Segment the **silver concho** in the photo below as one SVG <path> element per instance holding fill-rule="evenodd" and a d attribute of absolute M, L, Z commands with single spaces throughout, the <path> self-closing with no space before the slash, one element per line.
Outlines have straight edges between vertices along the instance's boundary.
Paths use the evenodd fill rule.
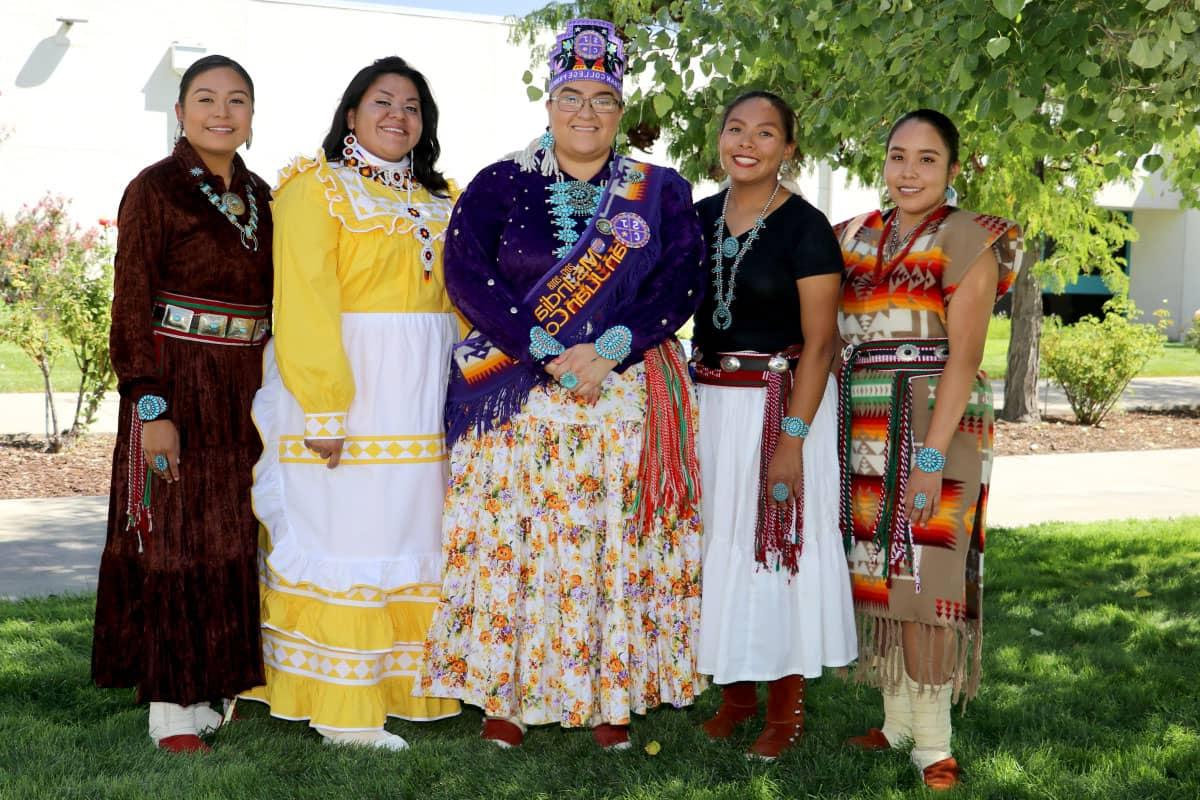
<path fill-rule="evenodd" d="M 949 348 L 947 344 L 938 344 L 935 349 L 935 354 L 938 359 L 947 359 L 949 355 Z"/>
<path fill-rule="evenodd" d="M 740 359 L 732 355 L 726 355 L 721 358 L 720 363 L 721 369 L 726 372 L 733 372 L 738 371 L 741 367 Z"/>
<path fill-rule="evenodd" d="M 920 354 L 919 348 L 915 345 L 911 344 L 904 344 L 897 347 L 895 356 L 898 360 L 907 362 L 916 360 Z"/>
<path fill-rule="evenodd" d="M 247 210 L 244 202 L 239 195 L 233 192 L 226 192 L 220 198 L 222 205 L 231 213 L 236 216 L 240 216 Z"/>
<path fill-rule="evenodd" d="M 777 354 L 770 357 L 767 364 L 767 369 L 772 372 L 781 374 L 787 372 L 789 368 L 789 361 L 781 355 Z"/>

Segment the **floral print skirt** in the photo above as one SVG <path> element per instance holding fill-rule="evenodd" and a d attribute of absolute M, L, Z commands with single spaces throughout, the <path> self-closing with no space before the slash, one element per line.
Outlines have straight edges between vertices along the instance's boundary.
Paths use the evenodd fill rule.
<path fill-rule="evenodd" d="M 490 432 L 465 434 L 453 447 L 443 530 L 445 567 L 441 598 L 426 643 L 417 692 L 426 695 L 455 698 L 479 707 L 489 716 L 514 718 L 531 725 L 553 723 L 573 727 L 628 723 L 631 716 L 666 702 L 677 707 L 691 704 L 703 687 L 694 650 L 700 615 L 700 526 L 698 516 L 661 515 L 648 536 L 636 529 L 634 514 L 646 399 L 644 372 L 641 365 L 608 377 L 597 405 L 587 405 L 554 383 L 534 389 L 521 412 Z"/>

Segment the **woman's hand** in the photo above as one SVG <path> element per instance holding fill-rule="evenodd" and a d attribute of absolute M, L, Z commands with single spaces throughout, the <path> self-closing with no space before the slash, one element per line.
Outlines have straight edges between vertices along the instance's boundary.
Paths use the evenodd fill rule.
<path fill-rule="evenodd" d="M 940 502 L 940 496 L 942 484 L 942 472 L 930 473 L 919 470 L 914 466 L 911 470 L 907 487 L 907 493 L 904 499 L 906 516 L 912 526 L 924 526 L 936 515 Z M 920 509 L 915 508 L 914 501 L 918 493 L 924 493 L 926 500 L 924 507 Z"/>
<path fill-rule="evenodd" d="M 803 488 L 803 438 L 781 434 L 767 471 L 767 488 L 770 493 L 776 484 L 783 483 L 789 488 L 789 497 L 784 501 L 779 501 L 772 497 L 775 502 L 790 502 L 802 496 Z"/>
<path fill-rule="evenodd" d="M 570 389 L 575 395 L 586 402 L 593 404 L 598 401 L 603 383 L 608 374 L 616 366 L 617 362 L 600 357 L 591 343 L 582 343 L 571 347 L 547 364 L 545 369 L 555 380 L 560 382 L 563 375 L 570 373 L 574 375 L 578 381 L 577 385 Z"/>
<path fill-rule="evenodd" d="M 339 465 L 344 442 L 343 438 L 325 438 L 321 439 L 307 438 L 303 441 L 306 447 L 316 453 L 323 459 L 327 460 L 327 468 L 333 469 Z"/>
<path fill-rule="evenodd" d="M 179 463 L 180 449 L 178 431 L 171 420 L 156 420 L 143 423 L 142 438 L 142 449 L 146 461 L 162 479 L 169 484 L 179 480 Z M 168 468 L 160 471 L 155 465 L 156 456 L 165 456 Z"/>

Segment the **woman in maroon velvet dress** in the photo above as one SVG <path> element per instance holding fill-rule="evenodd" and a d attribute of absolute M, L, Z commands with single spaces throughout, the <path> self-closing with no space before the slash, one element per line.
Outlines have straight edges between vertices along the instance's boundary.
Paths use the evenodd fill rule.
<path fill-rule="evenodd" d="M 261 379 L 262 348 L 268 335 L 272 291 L 271 226 L 268 184 L 248 170 L 235 150 L 250 139 L 254 86 L 242 66 L 222 56 L 209 56 L 195 63 L 183 76 L 176 111 L 182 133 L 171 156 L 145 169 L 128 185 L 120 205 L 110 348 L 121 399 L 106 542 L 100 568 L 92 672 L 98 687 L 136 687 L 139 702 L 150 701 L 149 734 L 158 747 L 173 751 L 208 750 L 199 735 L 217 728 L 222 718 L 209 704 L 262 683 L 256 565 L 257 525 L 250 503 L 251 468 L 262 449 L 249 409 Z"/>

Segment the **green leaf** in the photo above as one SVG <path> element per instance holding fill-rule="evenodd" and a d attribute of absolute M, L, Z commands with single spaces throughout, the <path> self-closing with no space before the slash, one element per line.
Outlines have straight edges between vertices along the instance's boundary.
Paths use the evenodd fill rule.
<path fill-rule="evenodd" d="M 1011 93 L 1009 100 L 1009 108 L 1017 119 L 1025 119 L 1029 117 L 1037 107 L 1037 101 L 1033 98 L 1021 95 L 1016 93 Z"/>
<path fill-rule="evenodd" d="M 993 0 L 993 5 L 998 12 L 1006 18 L 1012 20 L 1016 18 L 1024 6 L 1023 0 Z"/>
<path fill-rule="evenodd" d="M 1099 75 L 1101 71 L 1100 66 L 1094 62 L 1087 60 L 1083 60 L 1078 66 L 1078 71 L 1086 77 L 1095 77 Z"/>
<path fill-rule="evenodd" d="M 527 85 L 533 83 L 533 76 L 531 70 L 526 70 L 522 76 L 522 82 Z"/>
<path fill-rule="evenodd" d="M 652 103 L 655 112 L 661 119 L 671 109 L 674 104 L 674 100 L 670 95 L 663 93 L 659 93 L 654 96 Z"/>
<path fill-rule="evenodd" d="M 1121 108 L 1117 106 L 1114 106 L 1109 109 L 1107 116 L 1113 122 L 1119 123 L 1125 116 L 1126 112 Z"/>
<path fill-rule="evenodd" d="M 526 87 L 526 91 L 528 98 L 532 101 L 536 101 L 542 98 L 544 93 L 542 89 L 532 85 Z"/>
<path fill-rule="evenodd" d="M 1141 165 L 1144 170 L 1150 173 L 1156 172 L 1161 169 L 1164 163 L 1164 160 L 1162 156 L 1157 154 L 1152 154 L 1146 156 L 1142 161 Z"/>
<path fill-rule="evenodd" d="M 1137 66 L 1146 69 L 1152 69 L 1156 67 L 1162 62 L 1164 55 L 1161 45 L 1151 42 L 1148 37 L 1138 37 L 1133 43 L 1128 54 L 1129 60 Z"/>
<path fill-rule="evenodd" d="M 1170 0 L 1146 0 L 1144 4 L 1147 10 L 1152 12 L 1160 10 L 1169 4 Z"/>
<path fill-rule="evenodd" d="M 1198 25 L 1196 17 L 1190 13 L 1185 11 L 1180 11 L 1175 15 L 1175 19 L 1183 33 L 1190 34 L 1197 30 Z"/>
<path fill-rule="evenodd" d="M 1006 35 L 990 38 L 985 47 L 986 52 L 994 59 L 998 58 L 1008 50 L 1011 44 L 1010 40 Z"/>

